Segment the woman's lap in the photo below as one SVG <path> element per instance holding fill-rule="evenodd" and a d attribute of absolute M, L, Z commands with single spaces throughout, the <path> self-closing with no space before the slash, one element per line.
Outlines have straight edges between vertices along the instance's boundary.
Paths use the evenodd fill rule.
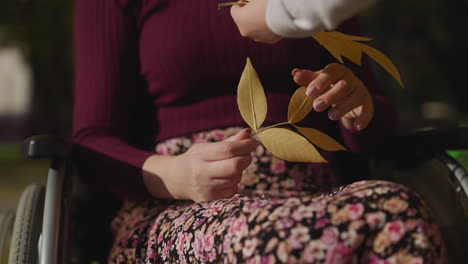
<path fill-rule="evenodd" d="M 163 203 L 148 202 L 141 204 L 127 204 L 113 223 L 117 236 L 109 261 L 113 263 L 183 263 L 294 263 L 298 262 L 311 263 L 379 263 L 379 260 L 385 260 L 389 263 L 438 263 L 444 253 L 441 238 L 436 226 L 432 223 L 425 207 L 419 198 L 405 187 L 395 183 L 379 181 L 361 181 L 343 188 L 332 194 L 316 195 L 299 194 L 286 197 L 236 196 L 232 198 L 210 202 L 185 205 L 172 205 L 165 209 Z"/>
<path fill-rule="evenodd" d="M 285 162 L 274 157 L 260 145 L 253 157 L 253 164 L 244 173 L 241 183 L 240 194 L 232 198 L 202 203 L 168 200 L 155 200 L 138 203 L 126 202 L 112 223 L 115 239 L 109 258 L 109 263 L 313 263 L 437 263 L 445 256 L 443 244 L 438 230 L 421 199 L 405 187 L 395 183 L 380 181 L 363 181 L 332 190 L 339 182 L 330 167 L 311 164 Z M 216 130 L 194 134 L 190 137 L 172 139 L 158 145 L 156 151 L 160 154 L 176 155 L 185 152 L 193 143 L 223 140 L 242 128 L 229 128 L 224 130 Z"/>

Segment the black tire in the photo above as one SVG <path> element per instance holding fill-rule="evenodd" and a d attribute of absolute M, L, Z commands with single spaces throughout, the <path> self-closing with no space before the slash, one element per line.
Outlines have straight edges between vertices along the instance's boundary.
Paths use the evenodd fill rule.
<path fill-rule="evenodd" d="M 42 221 L 45 191 L 43 186 L 33 184 L 28 186 L 22 194 L 19 202 L 14 223 L 12 237 L 10 247 L 9 261 L 8 264 L 36 264 L 38 260 L 38 242 L 42 227 Z"/>
<path fill-rule="evenodd" d="M 12 211 L 8 210 L 0 210 L 0 263 L 7 263 L 9 250 L 14 220 L 14 214 Z"/>

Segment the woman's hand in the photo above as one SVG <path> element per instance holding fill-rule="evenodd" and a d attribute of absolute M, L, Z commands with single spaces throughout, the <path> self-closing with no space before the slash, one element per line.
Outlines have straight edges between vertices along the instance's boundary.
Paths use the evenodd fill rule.
<path fill-rule="evenodd" d="M 267 0 L 252 0 L 247 4 L 242 6 L 238 5 L 233 5 L 231 8 L 231 15 L 239 30 L 242 36 L 250 38 L 255 41 L 264 43 L 273 44 L 277 42 L 283 38 L 273 33 L 267 25 L 266 22 L 266 8 Z"/>
<path fill-rule="evenodd" d="M 180 199 L 189 199 L 196 202 L 213 200 L 231 197 L 237 192 L 242 173 L 250 164 L 252 160 L 251 153 L 260 143 L 256 140 L 251 138 L 250 134 L 250 130 L 242 130 L 241 132 L 223 141 L 212 143 L 202 143 L 193 145 L 187 152 L 178 156 L 166 156 L 154 155 L 147 160 L 143 168 L 147 173 L 144 174 L 145 185 L 153 196 Z M 166 189 L 161 191 L 161 183 Z"/>
<path fill-rule="evenodd" d="M 322 70 L 317 72 L 306 70 L 294 69 L 292 74 L 296 83 L 307 88 L 306 95 L 313 97 L 317 97 L 314 101 L 313 106 L 316 111 L 321 112 L 331 107 L 327 114 L 331 120 L 340 120 L 345 128 L 351 131 L 361 131 L 369 124 L 373 117 L 374 111 L 373 101 L 369 92 L 362 82 L 356 77 L 352 71 L 342 64 L 336 63 L 332 63 Z"/>

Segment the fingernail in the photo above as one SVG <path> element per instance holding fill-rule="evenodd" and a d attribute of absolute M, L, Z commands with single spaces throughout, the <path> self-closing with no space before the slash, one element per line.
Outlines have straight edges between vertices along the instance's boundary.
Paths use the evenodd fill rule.
<path fill-rule="evenodd" d="M 339 116 L 340 112 L 335 109 L 331 109 L 328 113 L 329 118 L 333 120 L 337 120 Z"/>
<path fill-rule="evenodd" d="M 322 100 L 318 100 L 313 103 L 313 106 L 315 110 L 320 112 L 321 111 L 322 111 L 327 108 L 327 104 Z"/>
<path fill-rule="evenodd" d="M 296 68 L 294 69 L 293 69 L 291 73 L 293 77 L 300 69 Z"/>
<path fill-rule="evenodd" d="M 306 95 L 309 96 L 317 96 L 318 94 L 318 90 L 317 86 L 309 86 L 311 87 L 307 87 Z"/>
<path fill-rule="evenodd" d="M 313 86 L 309 86 L 311 87 L 307 87 L 306 94 L 306 96 L 309 96 L 317 91 L 317 87 Z"/>
<path fill-rule="evenodd" d="M 251 132 L 250 128 L 245 128 L 241 130 L 236 134 L 241 134 L 245 132 L 249 132 L 247 133 L 251 134 Z"/>

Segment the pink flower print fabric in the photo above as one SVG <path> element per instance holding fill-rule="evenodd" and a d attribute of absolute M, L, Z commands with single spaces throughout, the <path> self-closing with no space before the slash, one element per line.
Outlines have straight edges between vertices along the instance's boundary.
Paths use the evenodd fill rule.
<path fill-rule="evenodd" d="M 276 263 L 319 263 L 334 264 L 357 263 L 446 263 L 445 248 L 438 229 L 419 196 L 402 185 L 384 181 L 362 181 L 337 188 L 336 177 L 328 167 L 320 165 L 286 162 L 273 156 L 260 145 L 255 152 L 253 164 L 246 171 L 238 194 L 228 199 L 200 203 L 156 199 L 144 202 L 126 202 L 111 224 L 116 238 L 107 262 L 112 263 L 254 263 L 262 264 Z M 176 155 L 185 152 L 191 145 L 202 142 L 212 142 L 222 140 L 238 132 L 240 127 L 197 133 L 189 137 L 171 139 L 157 145 L 156 151 L 164 155 Z"/>

